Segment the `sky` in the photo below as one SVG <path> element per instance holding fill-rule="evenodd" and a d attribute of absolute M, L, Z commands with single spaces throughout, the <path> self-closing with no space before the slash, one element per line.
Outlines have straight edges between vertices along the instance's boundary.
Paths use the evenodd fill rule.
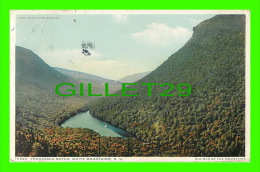
<path fill-rule="evenodd" d="M 58 67 L 87 73 L 110 79 L 117 80 L 129 75 L 143 72 L 152 71 L 164 62 L 171 55 L 183 46 L 191 37 L 193 32 L 192 29 L 201 22 L 214 16 L 214 14 L 127 14 L 76 14 L 72 15 L 18 15 L 16 19 L 16 45 L 32 50 L 49 65 L 53 67 Z M 91 55 L 87 56 L 82 53 L 82 41 L 87 42 L 91 42 L 95 44 L 95 50 L 90 50 Z"/>

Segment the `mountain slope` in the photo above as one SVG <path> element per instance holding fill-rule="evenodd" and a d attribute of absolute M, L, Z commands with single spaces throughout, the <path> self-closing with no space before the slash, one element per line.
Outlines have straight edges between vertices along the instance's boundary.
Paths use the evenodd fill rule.
<path fill-rule="evenodd" d="M 17 46 L 16 49 L 16 80 L 20 82 L 23 82 L 28 84 L 40 86 L 44 85 L 45 86 L 52 83 L 58 83 L 65 80 L 73 80 L 73 79 L 54 70 L 48 65 L 38 56 L 30 50 L 28 49 Z"/>
<path fill-rule="evenodd" d="M 119 80 L 118 81 L 122 83 L 133 83 L 141 79 L 150 73 L 151 72 L 141 72 L 143 73 L 138 73 L 127 76 Z"/>
<path fill-rule="evenodd" d="M 192 88 L 192 93 L 188 96 L 178 96 L 179 91 L 176 89 L 167 94 L 174 94 L 175 96 L 167 97 L 157 96 L 168 88 L 165 87 L 153 86 L 153 96 L 147 96 L 147 88 L 141 85 L 135 86 L 130 86 L 138 89 L 134 93 L 140 95 L 136 97 L 108 97 L 98 100 L 90 106 L 91 114 L 101 119 L 109 122 L 133 134 L 138 138 L 150 143 L 155 142 L 162 146 L 161 154 L 165 156 L 245 156 L 245 15 L 218 15 L 208 20 L 204 21 L 194 28 L 194 32 L 192 38 L 178 51 L 169 57 L 162 65 L 145 77 L 137 82 L 140 83 L 172 83 L 176 86 L 181 83 L 188 83 Z"/>
<path fill-rule="evenodd" d="M 15 85 L 16 97 L 16 122 L 22 126 L 27 127 L 33 128 L 44 127 L 49 127 L 57 124 L 75 114 L 86 106 L 87 103 L 90 99 L 87 97 L 81 97 L 77 96 L 69 97 L 64 97 L 60 96 L 55 93 L 55 88 L 57 84 L 64 83 L 72 83 L 76 85 L 80 82 L 71 77 L 64 75 L 59 72 L 55 70 L 44 62 L 41 58 L 31 51 L 25 48 L 20 47 L 16 46 L 16 81 Z M 60 90 L 64 90 L 64 88 Z"/>
<path fill-rule="evenodd" d="M 120 89 L 121 87 L 121 83 L 113 80 L 107 79 L 97 76 L 81 72 L 71 70 L 55 67 L 54 68 L 54 69 L 63 74 L 71 77 L 78 80 L 78 81 L 82 82 L 95 84 L 95 85 L 100 87 L 101 90 L 104 89 L 104 83 L 108 83 L 109 84 L 109 88 L 111 93 L 116 91 Z"/>
<path fill-rule="evenodd" d="M 82 82 L 87 83 L 86 78 L 81 79 L 68 76 L 61 73 L 55 70 L 44 62 L 42 59 L 30 50 L 20 47 L 16 47 L 16 63 L 15 104 L 16 102 L 15 127 L 15 155 L 18 157 L 69 157 L 112 156 L 139 156 L 141 151 L 143 156 L 149 155 L 149 152 L 144 152 L 143 150 L 148 147 L 140 141 L 133 138 L 126 139 L 118 137 L 108 137 L 102 136 L 92 130 L 83 128 L 65 128 L 56 126 L 65 120 L 79 112 L 87 109 L 86 107 L 88 103 L 93 97 L 81 96 L 65 97 L 59 96 L 53 91 L 57 84 L 64 83 L 72 83 L 76 85 Z M 102 86 L 101 81 L 106 80 L 106 82 L 117 83 L 117 82 L 104 79 L 100 79 L 93 77 L 92 81 L 100 87 Z M 126 150 L 126 145 L 131 143 L 135 147 L 135 151 Z M 99 92 L 105 90 L 97 88 L 96 91 Z M 99 148 L 102 148 L 101 152 Z"/>

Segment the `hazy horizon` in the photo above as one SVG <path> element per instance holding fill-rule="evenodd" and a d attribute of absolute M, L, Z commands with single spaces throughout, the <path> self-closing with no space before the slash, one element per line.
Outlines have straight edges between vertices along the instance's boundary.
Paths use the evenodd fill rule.
<path fill-rule="evenodd" d="M 119 14 L 115 15 L 108 14 L 104 15 L 95 15 L 18 15 L 16 21 L 16 45 L 26 48 L 31 50 L 43 59 L 48 64 L 53 67 L 57 67 L 86 73 L 114 80 L 118 80 L 126 76 L 130 75 L 154 70 L 166 60 L 171 55 L 183 46 L 189 40 L 193 33 L 192 29 L 199 23 L 214 16 L 213 14 L 189 14 L 185 15 L 169 14 L 141 14 L 123 15 Z M 81 45 L 82 41 L 89 41 L 95 43 L 97 49 L 89 51 L 93 54 L 90 56 L 86 56 L 82 53 L 82 49 Z M 55 17 L 55 19 L 40 19 L 45 16 Z"/>

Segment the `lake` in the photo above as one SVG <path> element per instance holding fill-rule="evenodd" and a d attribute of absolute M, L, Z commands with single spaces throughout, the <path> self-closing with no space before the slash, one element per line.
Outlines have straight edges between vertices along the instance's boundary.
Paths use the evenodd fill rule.
<path fill-rule="evenodd" d="M 132 135 L 123 130 L 112 125 L 99 119 L 94 117 L 92 117 L 88 110 L 87 112 L 83 112 L 76 115 L 70 118 L 64 122 L 61 126 L 63 127 L 82 128 L 86 128 L 91 129 L 103 136 L 120 137 L 132 137 Z"/>

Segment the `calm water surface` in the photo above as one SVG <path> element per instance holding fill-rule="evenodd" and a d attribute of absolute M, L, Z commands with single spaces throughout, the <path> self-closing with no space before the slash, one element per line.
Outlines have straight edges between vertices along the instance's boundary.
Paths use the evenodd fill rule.
<path fill-rule="evenodd" d="M 97 132 L 101 135 L 103 136 L 120 137 L 131 137 L 131 134 L 126 132 L 123 130 L 113 126 L 113 125 L 110 124 L 92 116 L 91 115 L 89 112 L 89 111 L 81 113 L 80 113 L 72 117 L 64 122 L 61 126 L 63 127 L 82 128 L 88 128 L 93 130 Z"/>

